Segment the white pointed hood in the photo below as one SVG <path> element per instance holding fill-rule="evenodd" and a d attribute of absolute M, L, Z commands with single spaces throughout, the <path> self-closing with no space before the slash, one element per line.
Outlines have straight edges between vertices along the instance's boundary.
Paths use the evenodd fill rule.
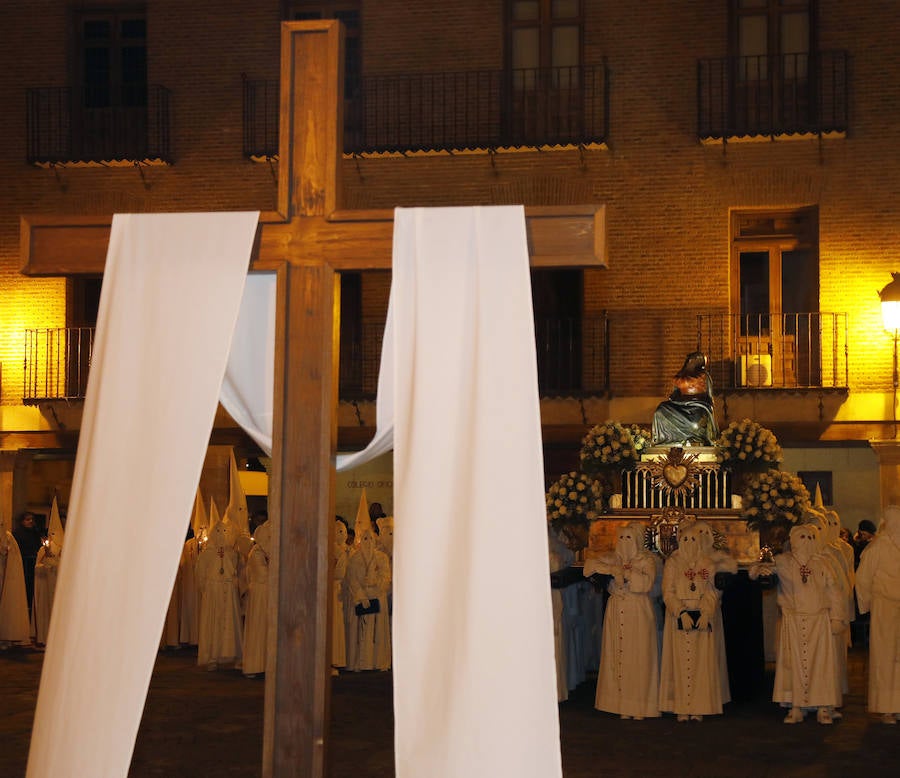
<path fill-rule="evenodd" d="M 359 547 L 363 531 L 368 530 L 374 534 L 374 530 L 369 513 L 369 508 L 366 496 L 366 491 L 363 487 L 360 497 L 354 528 L 355 535 L 354 538 L 354 544 Z"/>
<path fill-rule="evenodd" d="M 616 554 L 622 561 L 626 562 L 635 558 L 640 552 L 643 547 L 644 533 L 644 526 L 637 522 L 631 522 L 617 530 L 616 550 Z"/>
<path fill-rule="evenodd" d="M 803 564 L 807 564 L 812 558 L 818 554 L 822 546 L 822 539 L 818 527 L 810 523 L 805 523 L 793 527 L 790 532 L 790 546 L 792 555 Z"/>
<path fill-rule="evenodd" d="M 64 532 L 58 507 L 57 498 L 54 497 L 52 503 L 48 531 L 48 540 L 50 549 L 54 555 L 59 555 L 62 549 L 64 541 Z"/>
<path fill-rule="evenodd" d="M 237 534 L 250 536 L 249 517 L 246 496 L 240 478 L 233 451 L 230 458 L 229 501 L 225 511 L 225 517 L 232 525 Z"/>
<path fill-rule="evenodd" d="M 209 517 L 205 507 L 201 491 L 198 485 L 191 519 L 191 527 L 195 537 L 199 539 L 209 530 Z"/>

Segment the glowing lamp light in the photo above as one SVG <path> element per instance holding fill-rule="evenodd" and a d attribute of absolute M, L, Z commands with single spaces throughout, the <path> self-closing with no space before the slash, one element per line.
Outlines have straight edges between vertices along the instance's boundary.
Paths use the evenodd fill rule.
<path fill-rule="evenodd" d="M 892 273 L 893 280 L 879 292 L 881 300 L 883 322 L 886 330 L 890 332 L 897 332 L 900 328 L 900 273 Z"/>

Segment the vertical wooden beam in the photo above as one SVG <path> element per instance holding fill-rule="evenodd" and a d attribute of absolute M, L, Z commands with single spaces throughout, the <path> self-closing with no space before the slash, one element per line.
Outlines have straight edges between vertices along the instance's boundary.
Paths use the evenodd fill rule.
<path fill-rule="evenodd" d="M 318 22 L 287 22 L 282 24 L 281 55 L 279 165 L 278 207 L 281 214 L 288 218 L 299 215 L 329 215 L 335 210 L 340 193 L 340 167 L 343 142 L 343 28 L 336 20 Z"/>
<path fill-rule="evenodd" d="M 263 768 L 264 777 L 323 778 L 326 774 L 326 738 L 329 720 L 332 588 L 330 554 L 334 509 L 334 465 L 337 431 L 337 377 L 338 277 L 328 265 L 300 266 L 285 264 L 279 272 L 273 435 L 273 471 L 270 490 L 270 505 L 278 530 L 270 567 L 269 648 L 266 679 Z"/>

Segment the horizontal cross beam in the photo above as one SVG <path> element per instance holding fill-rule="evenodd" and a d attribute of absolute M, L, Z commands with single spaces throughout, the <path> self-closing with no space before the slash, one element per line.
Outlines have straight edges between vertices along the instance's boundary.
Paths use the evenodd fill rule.
<path fill-rule="evenodd" d="M 327 264 L 337 270 L 389 269 L 391 265 L 393 210 L 340 210 L 326 216 L 305 216 L 288 219 L 275 212 L 263 213 L 252 270 L 275 270 L 284 262 L 298 265 Z M 25 215 L 21 217 L 21 241 L 22 273 L 31 276 L 52 276 L 103 273 L 112 220 L 110 215 L 88 216 Z M 538 206 L 525 208 L 529 251 L 532 265 L 538 267 L 607 267 L 605 205 Z"/>

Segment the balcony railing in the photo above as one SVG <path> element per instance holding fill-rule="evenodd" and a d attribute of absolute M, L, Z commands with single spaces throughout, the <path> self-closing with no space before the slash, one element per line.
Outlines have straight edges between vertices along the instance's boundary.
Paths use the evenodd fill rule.
<path fill-rule="evenodd" d="M 271 159 L 278 156 L 279 148 L 279 85 L 277 81 L 255 81 L 243 79 L 243 156 L 254 159 Z"/>
<path fill-rule="evenodd" d="M 607 392 L 609 388 L 609 326 L 607 316 L 581 318 L 542 318 L 535 321 L 539 386 L 542 395 L 594 394 Z M 31 329 L 25 331 L 23 403 L 34 404 L 54 400 L 84 400 L 93 347 L 94 327 Z M 383 321 L 365 322 L 353 332 L 343 332 L 340 345 L 339 396 L 346 400 L 374 399 L 377 388 L 384 328 Z"/>
<path fill-rule="evenodd" d="M 84 162 L 135 163 L 157 161 L 171 163 L 169 91 L 163 86 L 138 84 L 133 86 L 79 88 L 61 87 L 32 88 L 27 91 L 27 159 L 29 163 L 43 165 Z"/>
<path fill-rule="evenodd" d="M 591 66 L 503 71 L 492 70 L 371 76 L 349 81 L 345 95 L 344 116 L 344 153 L 372 153 L 422 151 L 438 151 L 600 144 L 606 141 L 608 130 L 608 82 L 605 64 Z M 244 85 L 244 152 L 249 157 L 271 157 L 277 148 L 278 87 L 273 82 L 247 81 Z"/>
<path fill-rule="evenodd" d="M 604 394 L 609 391 L 609 323 L 606 315 L 580 318 L 558 317 L 535 319 L 535 331 L 539 389 L 542 396 L 554 396 Z M 340 352 L 340 398 L 345 399 L 371 399 L 376 393 L 384 327 L 383 323 L 364 324 L 356 333 L 342 332 Z"/>
<path fill-rule="evenodd" d="M 711 376 L 716 389 L 838 388 L 845 389 L 849 386 L 847 313 L 812 312 L 779 314 L 702 314 L 697 317 L 698 348 L 708 355 Z"/>
<path fill-rule="evenodd" d="M 698 130 L 701 140 L 774 135 L 844 133 L 848 130 L 848 56 L 846 51 L 824 51 L 813 54 L 793 54 L 702 60 L 698 64 Z"/>
<path fill-rule="evenodd" d="M 27 405 L 52 400 L 84 400 L 93 348 L 94 328 L 86 327 L 30 329 L 25 331 L 25 339 L 23 403 Z"/>

